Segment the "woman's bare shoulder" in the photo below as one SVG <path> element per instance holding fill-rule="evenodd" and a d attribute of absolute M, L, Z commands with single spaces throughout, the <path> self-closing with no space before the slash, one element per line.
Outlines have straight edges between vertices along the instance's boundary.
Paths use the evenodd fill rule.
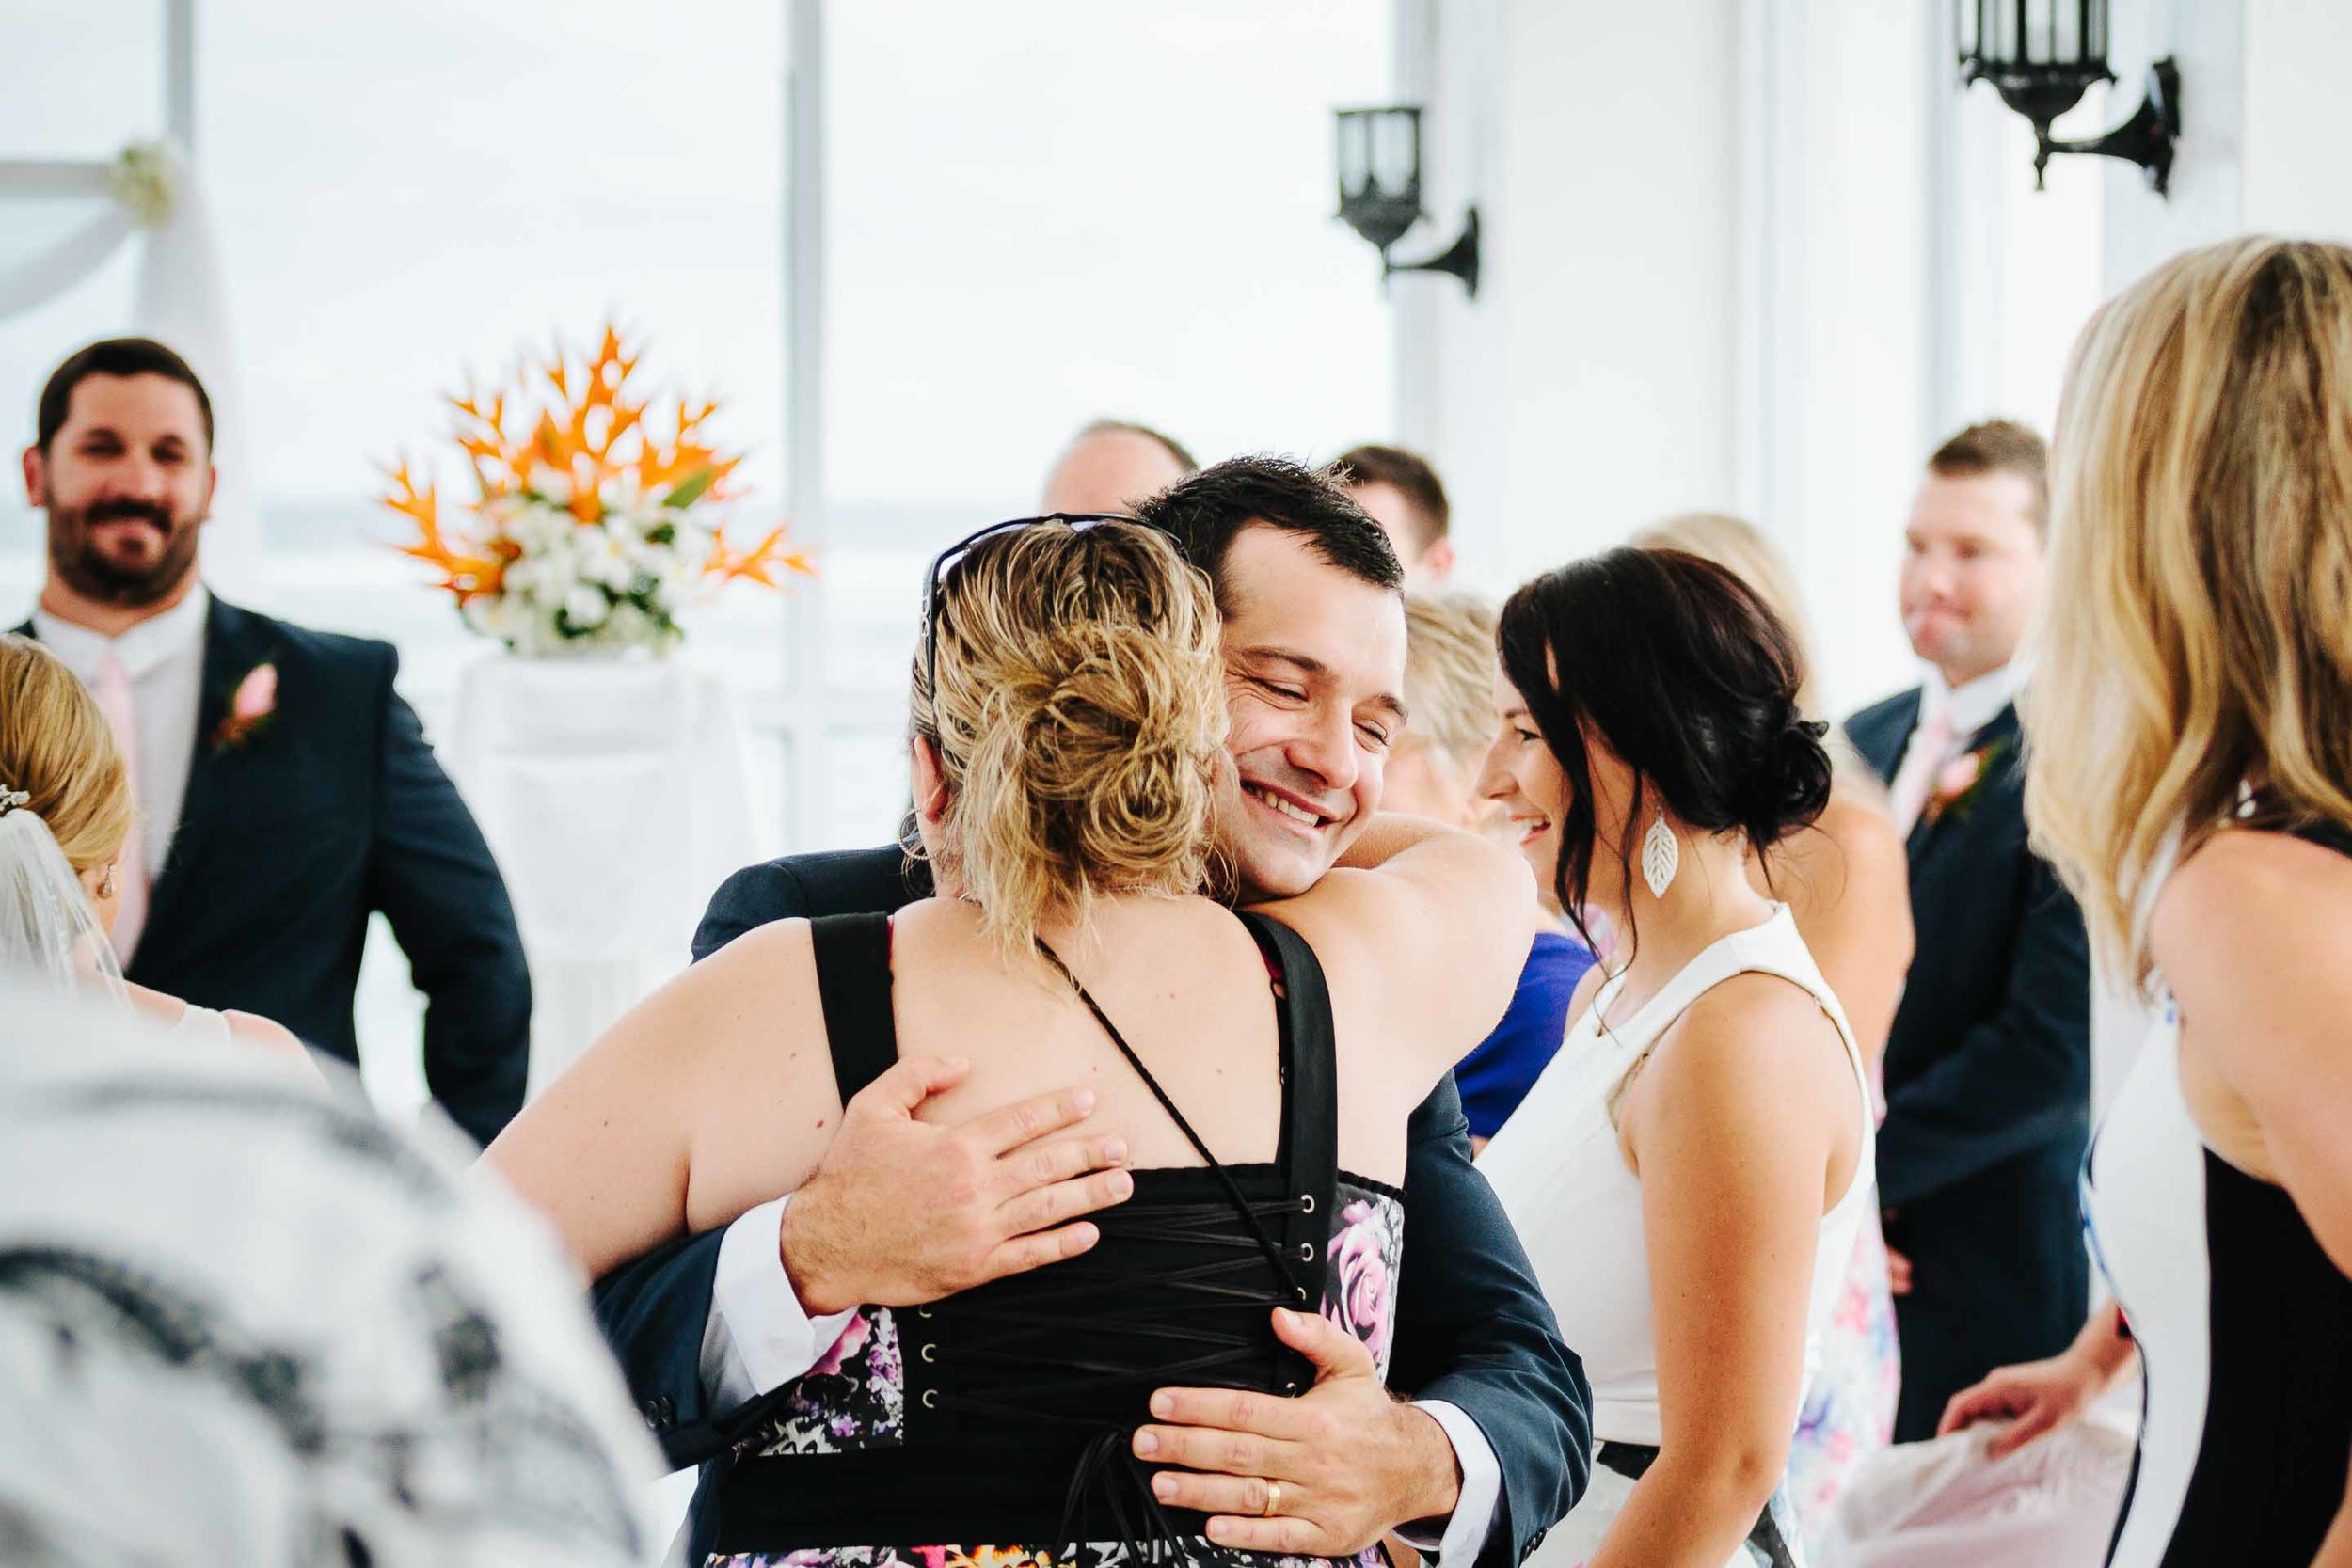
<path fill-rule="evenodd" d="M 125 991 L 135 1010 L 144 1022 L 167 1029 L 176 1026 L 184 1016 L 190 1005 L 179 999 L 135 983 L 125 982 Z"/>
<path fill-rule="evenodd" d="M 243 1044 L 263 1049 L 309 1062 L 309 1053 L 298 1038 L 283 1025 L 263 1016 L 234 1010 L 226 1010 L 223 1015 L 228 1022 L 231 1037 Z"/>

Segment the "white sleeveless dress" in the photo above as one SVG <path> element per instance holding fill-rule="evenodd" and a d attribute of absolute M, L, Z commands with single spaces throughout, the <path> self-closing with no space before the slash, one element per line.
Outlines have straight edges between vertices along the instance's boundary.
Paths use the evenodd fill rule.
<path fill-rule="evenodd" d="M 1821 1220 L 1815 1255 L 1804 1354 L 1808 1386 L 1862 1218 L 1875 1201 L 1874 1121 L 1867 1074 L 1843 1011 L 1782 904 L 1764 924 L 1719 940 L 1691 959 L 1647 1004 L 1603 1033 L 1598 1022 L 1623 988 L 1622 974 L 1604 982 L 1528 1097 L 1477 1159 L 1522 1240 L 1567 1344 L 1582 1360 L 1594 1395 L 1594 1434 L 1600 1450 L 1587 1495 L 1543 1540 L 1532 1560 L 1541 1568 L 1574 1568 L 1594 1551 L 1656 1450 L 1661 1433 L 1652 1301 L 1639 1181 L 1625 1162 L 1608 1103 L 1628 1071 L 1704 992 L 1734 975 L 1756 972 L 1781 976 L 1809 993 L 1837 1028 L 1852 1070 L 1861 1157 L 1849 1188 Z M 1727 1566 L 1802 1564 L 1802 1545 L 1785 1496 L 1778 1496 Z"/>

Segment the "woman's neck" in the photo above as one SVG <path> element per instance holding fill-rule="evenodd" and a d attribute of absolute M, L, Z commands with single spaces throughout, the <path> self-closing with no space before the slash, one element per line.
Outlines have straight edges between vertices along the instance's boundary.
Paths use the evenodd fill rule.
<path fill-rule="evenodd" d="M 1631 960 L 1613 955 L 1613 966 L 1626 974 L 1612 1013 L 1621 1019 L 1645 1003 L 1699 953 L 1724 937 L 1759 926 L 1769 917 L 1773 904 L 1756 890 L 1747 876 L 1745 836 L 1683 839 L 1677 871 L 1663 896 L 1653 895 L 1636 869 L 1626 896 L 1604 911 L 1616 933 L 1631 933 Z"/>

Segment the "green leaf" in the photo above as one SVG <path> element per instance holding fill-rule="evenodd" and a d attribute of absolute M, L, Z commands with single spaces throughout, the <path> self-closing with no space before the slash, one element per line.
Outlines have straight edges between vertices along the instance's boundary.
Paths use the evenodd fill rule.
<path fill-rule="evenodd" d="M 691 505 L 707 492 L 713 481 L 715 470 L 706 467 L 677 484 L 664 499 L 661 504 L 666 507 L 681 509 Z"/>

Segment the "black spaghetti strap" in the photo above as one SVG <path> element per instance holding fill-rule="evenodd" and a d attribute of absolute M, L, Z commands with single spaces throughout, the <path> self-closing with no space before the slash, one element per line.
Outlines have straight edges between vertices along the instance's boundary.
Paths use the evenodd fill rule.
<path fill-rule="evenodd" d="M 890 920 L 886 914 L 855 913 L 818 917 L 810 922 L 821 1006 L 840 1098 L 846 1102 L 898 1060 L 891 1002 Z"/>
<path fill-rule="evenodd" d="M 1297 1206 L 1283 1216 L 1285 1252 L 1304 1265 L 1310 1307 L 1327 1291 L 1328 1259 L 1324 1254 L 1332 1225 L 1338 1171 L 1335 1036 L 1327 977 L 1311 947 L 1296 931 L 1266 914 L 1248 911 L 1239 915 L 1279 977 L 1283 1072 L 1282 1134 L 1276 1160 Z"/>

